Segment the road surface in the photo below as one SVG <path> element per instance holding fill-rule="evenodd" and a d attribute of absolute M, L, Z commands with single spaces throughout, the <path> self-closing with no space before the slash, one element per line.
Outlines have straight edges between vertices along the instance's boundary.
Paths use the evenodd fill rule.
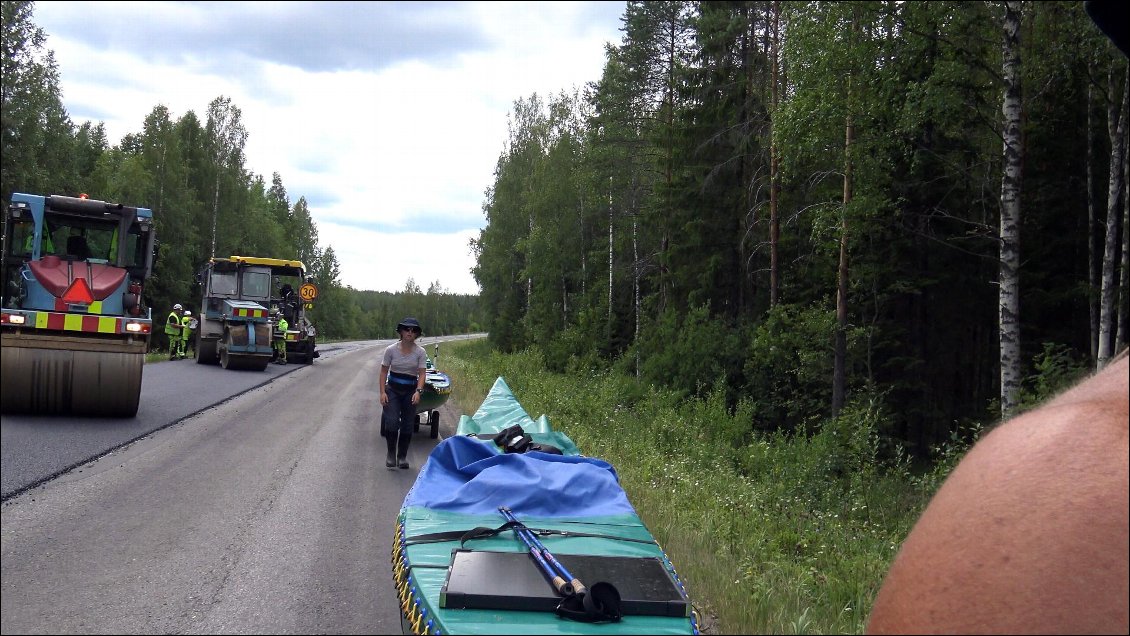
<path fill-rule="evenodd" d="M 395 517 L 424 460 L 436 443 L 422 426 L 409 451 L 409 470 L 385 469 L 385 441 L 379 437 L 378 375 L 381 349 L 392 341 L 373 341 L 327 348 L 314 365 L 271 365 L 266 373 L 231 371 L 184 361 L 158 363 L 146 367 L 141 410 L 136 422 L 38 418 L 40 449 L 33 448 L 35 434 L 21 418 L 3 417 L 4 504 L 0 512 L 2 535 L 0 630 L 6 633 L 396 633 L 401 630 L 389 562 Z M 452 433 L 459 414 L 449 402 L 441 411 L 441 438 Z M 172 391 L 159 405 L 147 400 L 148 391 Z M 95 458 L 67 470 L 84 452 Z"/>

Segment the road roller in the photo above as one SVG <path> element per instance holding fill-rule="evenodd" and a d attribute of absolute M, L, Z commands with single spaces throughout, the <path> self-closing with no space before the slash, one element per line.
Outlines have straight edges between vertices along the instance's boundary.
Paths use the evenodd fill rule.
<path fill-rule="evenodd" d="M 0 306 L 0 401 L 3 413 L 68 414 L 84 416 L 135 417 L 139 406 L 144 362 L 152 330 L 152 309 L 144 304 L 143 288 L 152 271 L 155 241 L 152 210 L 91 199 L 86 196 L 13 194 L 4 214 Z"/>
<path fill-rule="evenodd" d="M 268 309 L 271 297 L 272 272 L 270 267 L 238 256 L 227 258 L 214 257 L 197 273 L 197 282 L 203 286 L 202 305 L 199 312 L 199 326 L 196 333 L 196 359 L 198 364 L 218 364 L 226 369 L 263 371 L 270 362 L 274 353 L 272 326 Z"/>

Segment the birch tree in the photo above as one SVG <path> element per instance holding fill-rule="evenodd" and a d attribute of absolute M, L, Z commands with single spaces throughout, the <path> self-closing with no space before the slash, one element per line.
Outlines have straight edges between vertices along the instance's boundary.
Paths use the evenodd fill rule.
<path fill-rule="evenodd" d="M 1095 202 L 1094 169 L 1095 158 L 1094 141 L 1094 87 L 1092 82 L 1087 83 L 1086 163 L 1087 242 L 1088 280 L 1089 351 L 1091 360 L 1097 360 L 1098 353 L 1099 313 L 1098 298 L 1093 292 L 1099 285 L 1096 251 L 1096 235 L 1097 215 Z"/>
<path fill-rule="evenodd" d="M 1123 189 L 1122 208 L 1123 212 L 1121 230 L 1122 239 L 1120 277 L 1121 281 L 1120 290 L 1120 299 L 1118 303 L 1117 332 L 1113 354 L 1117 354 L 1127 347 L 1128 317 L 1127 313 L 1130 308 L 1130 226 L 1130 182 L 1130 163 L 1124 156 L 1123 165 Z"/>
<path fill-rule="evenodd" d="M 1126 116 L 1128 87 L 1123 85 L 1121 102 L 1117 98 L 1116 65 L 1112 63 L 1108 76 L 1108 91 L 1109 95 L 1107 125 L 1110 142 L 1110 151 L 1105 238 L 1102 265 L 1098 349 L 1095 366 L 1100 370 L 1109 362 L 1114 352 L 1119 282 L 1117 274 L 1118 262 L 1120 201 L 1123 189 L 1123 166 L 1126 150 Z"/>
<path fill-rule="evenodd" d="M 1002 61 L 1004 91 L 1002 108 L 1003 120 L 1003 168 L 1001 192 L 999 267 L 1000 395 L 1002 417 L 1012 413 L 1017 403 L 1022 378 L 1020 348 L 1019 276 L 1020 252 L 1020 203 L 1023 153 L 1021 130 L 1021 72 L 1020 45 L 1021 3 L 1017 1 L 1004 2 Z"/>
<path fill-rule="evenodd" d="M 216 238 L 219 209 L 221 184 L 224 174 L 233 170 L 242 170 L 243 155 L 248 133 L 241 120 L 241 110 L 233 105 L 228 97 L 221 96 L 216 98 L 209 104 L 207 122 L 207 132 L 214 172 L 214 184 L 212 208 L 211 248 L 210 256 L 214 257 L 216 253 Z"/>
<path fill-rule="evenodd" d="M 779 155 L 780 151 L 773 121 L 779 105 L 781 80 L 780 73 L 781 60 L 780 51 L 780 1 L 774 0 L 772 4 L 771 33 L 770 37 L 771 55 L 771 100 L 770 189 L 770 221 L 769 238 L 770 260 L 770 306 L 776 306 L 779 301 L 779 284 L 780 278 L 779 255 L 780 229 L 779 201 L 781 188 Z"/>
<path fill-rule="evenodd" d="M 836 325 L 834 335 L 834 352 L 832 402 L 832 417 L 837 416 L 844 405 L 846 386 L 846 368 L 847 346 L 846 342 L 847 320 L 848 266 L 848 241 L 849 231 L 846 209 L 852 203 L 853 185 L 853 164 L 852 157 L 854 137 L 854 126 L 850 110 L 851 92 L 851 82 L 849 81 L 848 95 L 849 107 L 845 127 L 843 197 L 844 212 L 842 216 L 837 273 L 836 312 Z"/>

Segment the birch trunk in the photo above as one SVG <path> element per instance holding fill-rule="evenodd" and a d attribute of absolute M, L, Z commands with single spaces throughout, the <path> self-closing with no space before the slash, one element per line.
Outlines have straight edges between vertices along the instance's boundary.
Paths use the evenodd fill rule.
<path fill-rule="evenodd" d="M 669 218 L 673 211 L 671 196 L 673 179 L 674 113 L 674 100 L 675 86 L 674 73 L 677 57 L 677 41 L 678 17 L 673 17 L 668 25 L 668 32 L 665 94 L 664 97 L 666 125 L 665 137 L 666 135 L 664 182 L 666 186 L 664 196 L 665 217 Z M 662 235 L 661 239 L 663 266 L 661 270 L 661 308 L 668 307 L 674 292 L 670 268 L 670 247 L 673 236 L 669 221 L 665 219 L 662 224 Z"/>
<path fill-rule="evenodd" d="M 847 318 L 846 298 L 848 277 L 847 249 L 848 245 L 848 207 L 852 200 L 853 188 L 853 162 L 854 124 L 852 115 L 853 101 L 853 79 L 849 74 L 846 93 L 847 113 L 845 120 L 845 138 L 844 155 L 845 163 L 843 187 L 843 205 L 841 213 L 841 233 L 837 274 L 836 317 L 834 340 L 834 359 L 831 415 L 837 417 L 845 402 L 846 384 L 846 340 Z M 858 8 L 853 13 L 853 41 L 859 23 Z"/>
<path fill-rule="evenodd" d="M 1127 347 L 1127 310 L 1130 303 L 1130 227 L 1130 161 L 1127 157 L 1127 139 L 1125 121 L 1123 121 L 1123 132 L 1122 136 L 1123 150 L 1122 209 L 1123 214 L 1121 229 L 1122 244 L 1121 251 L 1120 286 L 1120 299 L 1118 303 L 1117 334 L 1113 356 L 1117 354 Z M 1130 115 L 1127 111 L 1127 93 L 1130 93 L 1130 67 L 1127 67 L 1127 75 L 1124 85 L 1123 120 Z"/>
<path fill-rule="evenodd" d="M 219 165 L 217 165 L 217 174 L 215 184 L 212 221 L 211 244 L 211 257 L 214 258 L 216 253 L 216 236 L 217 228 L 218 204 L 220 184 Z"/>
<path fill-rule="evenodd" d="M 1123 214 L 1121 230 L 1122 237 L 1120 279 L 1120 293 L 1121 297 L 1118 303 L 1117 334 L 1113 355 L 1117 354 L 1127 347 L 1127 317 L 1128 299 L 1130 299 L 1130 231 L 1127 226 L 1130 225 L 1130 173 L 1130 162 L 1126 161 L 1124 156 L 1123 191 Z"/>
<path fill-rule="evenodd" d="M 613 307 L 613 217 L 612 194 L 612 177 L 610 176 L 609 202 L 608 213 L 608 311 L 607 315 L 608 327 L 611 328 L 611 324 Z"/>
<path fill-rule="evenodd" d="M 1094 180 L 1093 105 L 1094 107 L 1093 86 L 1089 82 L 1087 92 L 1086 165 L 1087 211 L 1088 296 L 1090 360 L 1097 361 L 1099 324 L 1098 295 L 1095 293 L 1099 288 L 1096 248 L 1095 250 L 1097 217 L 1095 207 Z"/>
<path fill-rule="evenodd" d="M 779 215 L 778 208 L 780 184 L 779 179 L 779 150 L 774 132 L 771 127 L 770 136 L 770 298 L 770 307 L 776 306 L 779 301 Z M 772 5 L 773 12 L 772 27 L 772 112 L 776 115 L 779 99 L 779 24 L 780 8 L 779 1 L 774 1 Z"/>
<path fill-rule="evenodd" d="M 1100 298 L 1100 318 L 1098 352 L 1095 367 L 1100 370 L 1108 363 L 1113 354 L 1118 284 L 1116 273 L 1116 263 L 1119 240 L 1118 230 L 1119 220 L 1119 202 L 1122 192 L 1122 166 L 1125 156 L 1125 142 L 1126 122 L 1122 112 L 1127 109 L 1127 91 L 1124 87 L 1120 107 L 1116 98 L 1113 67 L 1107 78 L 1111 97 L 1108 107 L 1108 132 L 1111 144 L 1111 151 L 1108 186 L 1106 230 L 1102 268 L 1102 284 Z"/>
<path fill-rule="evenodd" d="M 842 227 L 839 250 L 839 259 L 837 276 L 836 321 L 834 345 L 834 359 L 832 405 L 832 416 L 837 417 L 844 404 L 846 380 L 846 339 L 847 319 L 846 298 L 848 274 L 847 249 L 848 237 L 847 205 L 851 202 L 853 182 L 852 146 L 854 138 L 854 124 L 850 114 L 846 118 L 845 135 L 845 168 L 843 198 Z"/>
<path fill-rule="evenodd" d="M 526 286 L 526 296 L 525 311 L 528 313 L 530 309 L 532 298 L 532 276 L 527 275 Z M 535 228 L 534 225 L 534 221 L 532 215 L 528 221 L 528 237 L 533 237 Z M 526 262 L 528 267 L 529 258 L 527 255 Z"/>
<path fill-rule="evenodd" d="M 581 273 L 581 294 L 582 298 L 586 297 L 587 281 L 587 254 L 585 236 L 584 209 L 584 202 L 583 198 L 579 201 L 578 208 L 578 223 L 580 240 L 577 245 L 580 249 Z"/>
<path fill-rule="evenodd" d="M 633 259 L 633 299 L 635 318 L 635 329 L 633 341 L 637 343 L 640 341 L 641 318 L 641 305 L 640 286 L 639 282 L 640 276 L 640 267 L 638 251 L 637 219 L 633 216 L 632 231 Z M 637 378 L 640 376 L 640 356 L 639 347 L 635 347 L 635 374 Z"/>
<path fill-rule="evenodd" d="M 167 151 L 167 142 L 162 142 L 161 159 L 158 167 L 159 181 L 157 200 L 157 208 L 160 212 L 164 213 L 163 200 L 163 193 L 166 174 L 165 165 L 166 167 L 165 159 Z"/>
<path fill-rule="evenodd" d="M 1021 371 L 1019 325 L 1019 295 L 1018 272 L 1020 256 L 1020 204 L 1023 150 L 1021 132 L 1020 19 L 1020 1 L 1005 2 L 1003 54 L 1003 75 L 1005 87 L 1002 109 L 1003 119 L 1003 168 L 1001 198 L 999 272 L 1000 385 L 1001 417 L 1008 417 L 1015 409 L 1021 382 Z"/>

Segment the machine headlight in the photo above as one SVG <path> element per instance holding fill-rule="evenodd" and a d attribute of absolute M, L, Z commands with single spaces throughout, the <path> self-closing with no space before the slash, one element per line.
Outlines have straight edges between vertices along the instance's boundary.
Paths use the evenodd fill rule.
<path fill-rule="evenodd" d="M 25 316 L 18 314 L 11 314 L 6 316 L 8 324 L 20 325 L 25 324 L 26 319 Z"/>
<path fill-rule="evenodd" d="M 142 332 L 142 324 L 134 322 L 130 322 L 125 325 L 126 331 L 131 332 Z"/>

